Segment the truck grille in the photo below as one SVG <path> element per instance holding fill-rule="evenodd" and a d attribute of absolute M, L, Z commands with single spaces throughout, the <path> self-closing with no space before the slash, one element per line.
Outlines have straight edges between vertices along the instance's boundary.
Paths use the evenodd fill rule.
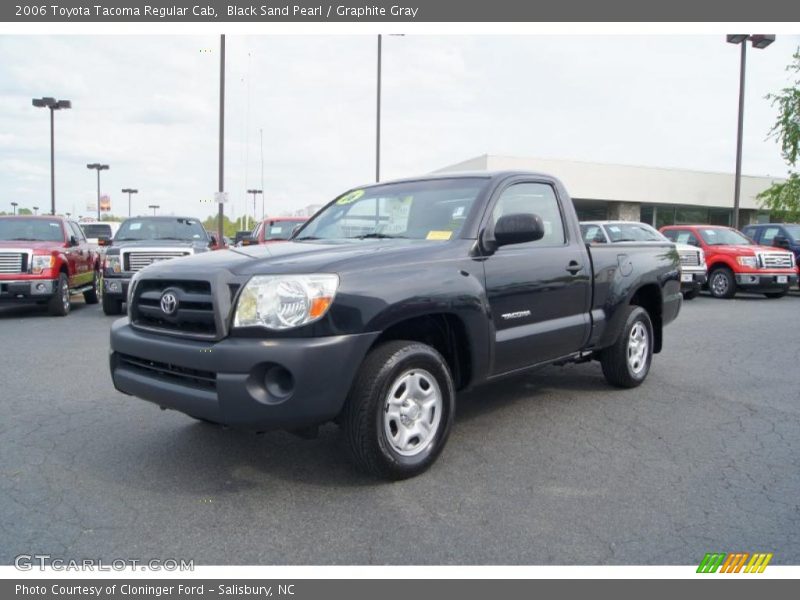
<path fill-rule="evenodd" d="M 163 251 L 129 252 L 123 252 L 123 270 L 127 272 L 136 272 L 146 267 L 155 262 L 189 255 L 192 253 L 188 251 L 172 250 L 167 250 Z"/>
<path fill-rule="evenodd" d="M 198 388 L 216 390 L 216 373 L 212 372 L 183 367 L 136 357 L 121 353 L 117 355 L 120 365 L 147 375 L 168 379 Z"/>
<path fill-rule="evenodd" d="M 132 325 L 153 330 L 158 330 L 174 334 L 206 338 L 213 338 L 217 333 L 213 299 L 210 283 L 202 281 L 164 280 L 146 279 L 138 282 L 134 290 L 130 310 Z M 171 313 L 165 312 L 162 307 L 162 299 L 168 292 L 176 298 L 176 303 Z"/>
<path fill-rule="evenodd" d="M 789 253 L 784 253 L 772 252 L 770 253 L 760 253 L 758 256 L 761 268 L 769 269 L 776 268 L 793 268 L 794 264 L 793 255 Z"/>
<path fill-rule="evenodd" d="M 27 271 L 27 254 L 25 253 L 0 252 L 0 273 L 5 274 L 21 273 Z"/>
<path fill-rule="evenodd" d="M 682 267 L 693 267 L 700 266 L 701 264 L 699 251 L 680 251 L 680 262 Z"/>

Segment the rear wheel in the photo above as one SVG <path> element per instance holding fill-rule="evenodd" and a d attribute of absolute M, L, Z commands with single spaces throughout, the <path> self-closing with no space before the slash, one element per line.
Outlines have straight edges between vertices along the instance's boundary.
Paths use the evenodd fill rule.
<path fill-rule="evenodd" d="M 708 287 L 709 291 L 713 297 L 727 299 L 733 298 L 736 292 L 736 283 L 734 275 L 732 271 L 726 267 L 718 267 L 709 274 Z"/>
<path fill-rule="evenodd" d="M 601 352 L 600 357 L 603 373 L 608 383 L 615 386 L 625 388 L 632 388 L 641 384 L 648 375 L 652 360 L 653 346 L 654 337 L 652 323 L 646 310 L 638 306 L 628 306 L 623 328 L 615 343 Z"/>
<path fill-rule="evenodd" d="M 94 271 L 93 281 L 92 285 L 92 289 L 87 291 L 83 293 L 85 303 L 90 305 L 98 303 L 99 299 L 98 291 L 101 280 L 98 275 L 97 271 Z"/>
<path fill-rule="evenodd" d="M 366 473 L 386 479 L 399 480 L 420 474 L 434 463 L 444 446 L 453 421 L 455 406 L 455 391 L 448 366 L 436 350 L 424 344 L 410 341 L 390 341 L 369 352 L 361 367 L 345 404 L 342 414 L 342 423 L 351 454 L 358 467 Z"/>
<path fill-rule="evenodd" d="M 60 273 L 53 296 L 50 299 L 48 303 L 48 312 L 54 316 L 66 316 L 70 311 L 71 306 L 70 301 L 70 293 L 68 279 L 65 273 Z"/>

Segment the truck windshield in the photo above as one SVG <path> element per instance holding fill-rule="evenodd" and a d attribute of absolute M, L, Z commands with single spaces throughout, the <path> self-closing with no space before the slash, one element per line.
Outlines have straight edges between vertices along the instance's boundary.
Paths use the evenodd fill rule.
<path fill-rule="evenodd" d="M 173 219 L 157 218 L 136 218 L 126 220 L 120 227 L 114 241 L 158 240 L 207 241 L 208 237 L 205 230 L 199 221 L 193 219 L 177 218 Z"/>
<path fill-rule="evenodd" d="M 0 240 L 5 241 L 41 241 L 64 242 L 64 237 L 61 222 L 57 220 L 53 220 L 37 218 L 27 218 L 11 217 L 13 218 L 0 219 Z"/>
<path fill-rule="evenodd" d="M 720 245 L 752 245 L 752 241 L 748 238 L 735 230 L 726 228 L 700 228 L 699 230 L 702 237 L 706 244 L 711 246 Z"/>
<path fill-rule="evenodd" d="M 784 228 L 794 241 L 800 241 L 800 225 L 784 225 Z"/>
<path fill-rule="evenodd" d="M 299 231 L 294 239 L 375 239 L 396 238 L 419 239 L 446 241 L 458 236 L 477 196 L 487 184 L 488 179 L 463 177 L 451 179 L 441 179 L 380 185 L 353 190 L 339 197 L 319 212 Z"/>
<path fill-rule="evenodd" d="M 291 235 L 296 227 L 303 224 L 306 220 L 304 217 L 303 219 L 289 220 L 281 220 L 265 221 L 263 225 L 265 229 L 264 232 L 264 240 L 287 240 Z"/>
<path fill-rule="evenodd" d="M 86 237 L 88 238 L 111 237 L 112 235 L 112 229 L 110 225 L 106 224 L 101 224 L 82 224 L 80 225 Z"/>
<path fill-rule="evenodd" d="M 621 222 L 603 225 L 611 242 L 633 241 L 648 242 L 663 242 L 667 239 L 647 224 L 634 222 Z"/>

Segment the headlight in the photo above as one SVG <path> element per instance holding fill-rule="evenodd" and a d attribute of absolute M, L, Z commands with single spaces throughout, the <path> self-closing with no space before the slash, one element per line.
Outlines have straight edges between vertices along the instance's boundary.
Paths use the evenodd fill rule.
<path fill-rule="evenodd" d="M 122 271 L 121 266 L 121 261 L 120 256 L 116 255 L 109 256 L 107 255 L 104 261 L 104 266 L 105 270 L 111 272 L 115 273 L 119 273 Z"/>
<path fill-rule="evenodd" d="M 755 256 L 737 256 L 737 261 L 740 265 L 751 268 L 757 268 L 757 260 Z"/>
<path fill-rule="evenodd" d="M 54 264 L 54 257 L 51 255 L 34 255 L 32 258 L 31 269 L 32 273 L 37 274 L 41 274 L 44 270 L 52 268 Z"/>
<path fill-rule="evenodd" d="M 316 321 L 327 312 L 334 299 L 339 283 L 338 274 L 314 274 L 312 275 L 282 275 L 254 276 L 246 284 L 239 297 L 234 318 L 234 327 L 260 326 L 275 330 L 284 330 L 304 325 Z"/>

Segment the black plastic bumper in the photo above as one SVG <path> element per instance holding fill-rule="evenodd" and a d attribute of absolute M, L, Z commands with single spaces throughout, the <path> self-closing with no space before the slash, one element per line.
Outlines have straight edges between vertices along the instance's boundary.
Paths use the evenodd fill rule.
<path fill-rule="evenodd" d="M 311 338 L 277 339 L 228 338 L 216 343 L 208 343 L 143 332 L 131 327 L 127 319 L 121 319 L 112 324 L 110 368 L 114 385 L 120 391 L 193 416 L 236 427 L 255 430 L 289 429 L 326 422 L 337 416 L 364 357 L 379 333 Z"/>
<path fill-rule="evenodd" d="M 767 292 L 771 291 L 776 292 L 787 290 L 798 283 L 798 276 L 795 274 L 782 274 L 778 275 L 774 274 L 763 275 L 749 274 L 736 274 L 736 284 L 743 290 L 755 292 Z M 785 282 L 779 282 L 779 278 L 786 278 Z"/>
<path fill-rule="evenodd" d="M 103 282 L 103 294 L 110 298 L 126 300 L 130 281 L 130 278 L 110 277 L 105 276 Z"/>
<path fill-rule="evenodd" d="M 0 301 L 5 302 L 30 302 L 40 300 L 48 300 L 55 293 L 57 286 L 55 280 L 37 279 L 32 279 L 28 280 L 6 281 L 0 281 Z"/>
<path fill-rule="evenodd" d="M 699 291 L 707 282 L 707 275 L 704 271 L 703 273 L 690 273 L 692 277 L 691 281 L 683 281 L 683 275 L 687 273 L 682 274 L 681 287 L 681 292 L 692 291 Z"/>

